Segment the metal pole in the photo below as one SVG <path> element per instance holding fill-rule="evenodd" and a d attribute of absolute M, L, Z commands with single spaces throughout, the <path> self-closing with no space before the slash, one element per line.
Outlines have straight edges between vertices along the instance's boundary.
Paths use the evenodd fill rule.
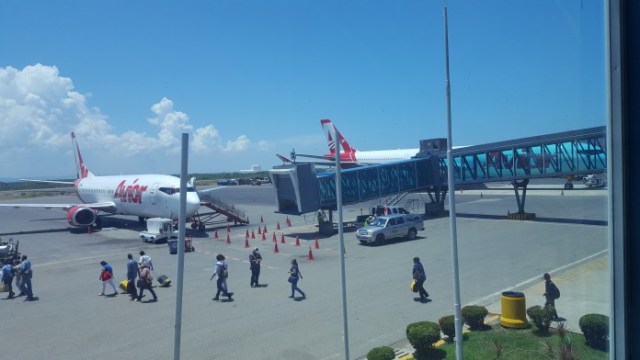
<path fill-rule="evenodd" d="M 175 319 L 174 342 L 174 360 L 180 360 L 181 329 L 182 302 L 183 288 L 184 266 L 184 245 L 186 217 L 186 206 L 187 188 L 186 183 L 187 179 L 188 159 L 188 133 L 182 133 L 181 169 L 180 182 L 180 191 L 179 224 L 178 246 L 177 285 L 176 296 Z"/>
<path fill-rule="evenodd" d="M 341 280 L 342 304 L 343 327 L 345 359 L 349 360 L 349 348 L 348 323 L 346 289 L 346 285 L 345 262 L 344 258 L 345 250 L 344 246 L 343 229 L 342 193 L 341 178 L 340 153 L 340 133 L 336 128 L 336 161 L 335 159 L 336 167 L 336 197 L 338 216 L 338 231 L 340 246 L 340 258 Z"/>
<path fill-rule="evenodd" d="M 462 339 L 463 339 L 460 297 L 459 273 L 457 243 L 456 216 L 455 204 L 454 169 L 454 164 L 452 152 L 452 134 L 451 111 L 450 88 L 449 65 L 448 26 L 447 7 L 446 0 L 443 0 L 444 27 L 445 41 L 446 90 L 447 124 L 447 156 L 448 160 L 447 171 L 448 176 L 449 204 L 450 229 L 451 237 L 452 265 L 454 301 L 455 335 L 454 339 L 456 354 L 456 359 L 463 360 Z"/>

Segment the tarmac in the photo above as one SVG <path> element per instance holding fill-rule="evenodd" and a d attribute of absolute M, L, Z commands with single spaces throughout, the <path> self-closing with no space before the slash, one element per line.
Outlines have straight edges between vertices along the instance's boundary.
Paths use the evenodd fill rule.
<path fill-rule="evenodd" d="M 559 319 L 550 325 L 554 328 L 558 323 L 563 322 L 565 327 L 571 332 L 582 334 L 579 325 L 580 318 L 584 315 L 594 313 L 610 316 L 610 282 L 608 278 L 609 270 L 608 251 L 603 251 L 549 272 L 552 280 L 560 290 L 561 296 L 556 302 L 556 308 Z M 542 275 L 538 278 L 533 278 L 486 297 L 468 305 L 476 305 L 485 306 L 490 313 L 485 319 L 485 323 L 495 325 L 500 323 L 502 309 L 501 294 L 505 291 L 514 291 L 523 293 L 525 297 L 526 308 L 536 305 L 544 306 L 544 282 Z M 412 359 L 414 349 L 407 339 L 388 345 L 393 348 L 396 355 L 395 359 L 404 360 Z M 367 359 L 363 356 L 360 360 Z"/>

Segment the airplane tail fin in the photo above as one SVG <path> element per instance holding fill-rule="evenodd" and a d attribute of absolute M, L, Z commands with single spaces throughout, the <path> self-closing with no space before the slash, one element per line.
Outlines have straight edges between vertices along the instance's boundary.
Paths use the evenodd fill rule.
<path fill-rule="evenodd" d="M 331 154 L 335 154 L 336 150 L 336 146 L 335 141 L 336 137 L 337 129 L 333 124 L 330 119 L 321 119 L 321 125 L 325 133 L 328 142 L 328 146 Z M 354 150 L 340 132 L 340 140 L 339 138 L 341 149 L 346 153 L 350 153 Z"/>
<path fill-rule="evenodd" d="M 87 177 L 94 176 L 93 175 L 86 166 L 82 157 L 74 132 L 71 132 L 72 143 L 75 148 L 75 158 L 77 174 L 77 179 L 82 179 Z"/>

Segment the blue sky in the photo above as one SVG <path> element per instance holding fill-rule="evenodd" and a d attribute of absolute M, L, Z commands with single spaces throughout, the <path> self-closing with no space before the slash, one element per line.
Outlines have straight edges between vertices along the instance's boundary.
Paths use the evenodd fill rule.
<path fill-rule="evenodd" d="M 3 0 L 0 4 L 0 154 L 0 177 L 43 177 L 75 174 L 69 133 L 75 130 L 88 167 L 96 174 L 139 173 L 179 173 L 180 133 L 190 132 L 190 172 L 238 171 L 259 163 L 264 170 L 280 163 L 274 153 L 327 153 L 327 148 L 319 120 L 330 117 L 353 147 L 363 150 L 419 147 L 419 139 L 446 137 L 445 79 L 442 1 L 179 1 L 85 1 Z M 603 5 L 600 1 L 522 1 L 504 0 L 472 1 L 448 1 L 453 131 L 453 145 L 471 145 L 582 128 L 605 125 Z"/>

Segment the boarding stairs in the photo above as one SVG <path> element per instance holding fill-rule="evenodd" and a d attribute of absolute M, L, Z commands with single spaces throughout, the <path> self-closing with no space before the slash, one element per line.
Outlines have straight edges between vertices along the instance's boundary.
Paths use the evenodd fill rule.
<path fill-rule="evenodd" d="M 211 209 L 215 212 L 212 213 L 199 215 L 201 222 L 209 224 L 214 223 L 219 223 L 232 222 L 235 224 L 249 224 L 249 219 L 245 210 L 240 209 L 231 204 L 226 203 L 208 193 L 201 193 L 199 194 L 202 205 Z M 221 216 L 226 217 L 220 221 L 216 219 Z"/>

